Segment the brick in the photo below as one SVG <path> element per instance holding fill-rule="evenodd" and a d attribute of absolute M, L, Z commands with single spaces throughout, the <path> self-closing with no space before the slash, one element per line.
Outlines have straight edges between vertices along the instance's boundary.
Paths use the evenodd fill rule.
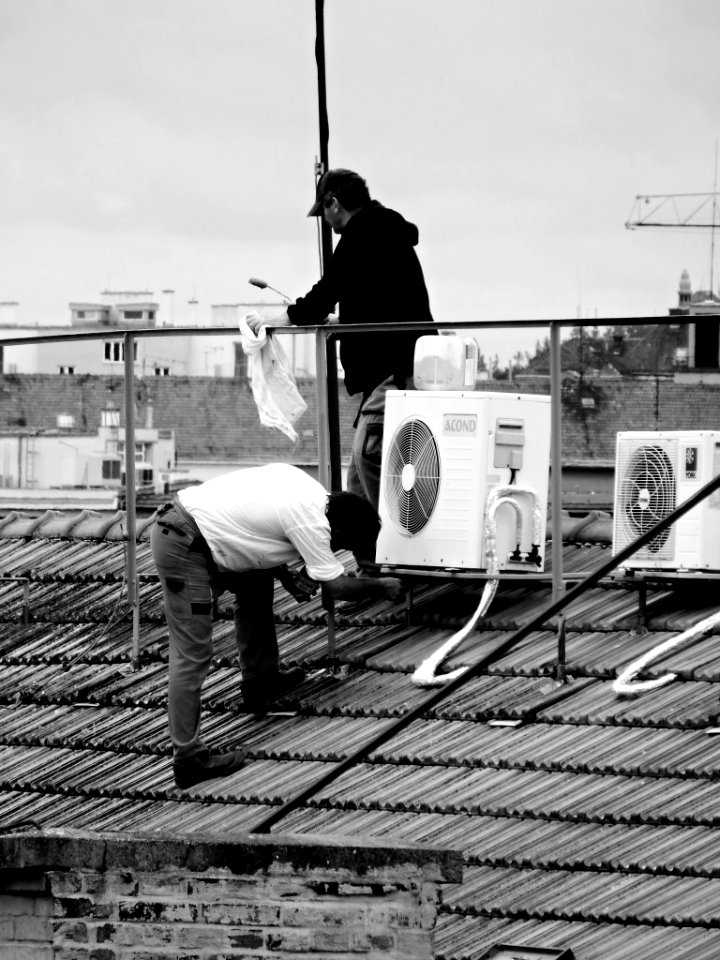
<path fill-rule="evenodd" d="M 187 877 L 179 874 L 168 875 L 164 874 L 152 875 L 143 875 L 139 880 L 134 895 L 139 896 L 144 899 L 158 899 L 171 897 L 176 898 L 187 898 L 189 892 L 188 888 L 191 882 Z"/>
<path fill-rule="evenodd" d="M 293 929 L 288 930 L 282 929 L 277 931 L 273 931 L 267 934 L 266 941 L 267 948 L 271 951 L 302 952 L 306 953 L 310 951 L 312 941 L 311 936 L 311 932 L 305 930 Z"/>
<path fill-rule="evenodd" d="M 204 925 L 186 926 L 175 927 L 173 931 L 175 942 L 182 945 L 183 949 L 188 948 L 194 950 L 202 949 L 204 950 L 215 949 L 221 952 L 229 946 L 229 928 L 221 926 L 208 926 Z"/>
<path fill-rule="evenodd" d="M 377 951 L 389 953 L 395 947 L 395 937 L 389 933 L 372 933 L 365 931 L 350 931 L 350 948 L 351 952 L 366 952 Z"/>
<path fill-rule="evenodd" d="M 173 901 L 122 900 L 118 904 L 118 918 L 122 921 L 141 921 L 150 922 L 154 921 L 171 922 L 196 922 L 198 918 L 198 906 L 192 903 Z"/>
<path fill-rule="evenodd" d="M 237 929 L 228 931 L 228 939 L 230 946 L 234 949 L 262 949 L 265 942 L 264 935 L 262 930 L 245 930 Z"/>
<path fill-rule="evenodd" d="M 2 886 L 4 892 L 11 893 L 28 893 L 41 894 L 45 893 L 46 887 L 45 875 L 41 872 L 31 874 L 24 871 L 22 875 L 14 878 L 3 879 Z"/>
<path fill-rule="evenodd" d="M 281 921 L 282 926 L 299 927 L 335 927 L 343 925 L 361 925 L 366 922 L 367 911 L 353 903 L 323 900 L 319 902 L 288 905 L 282 906 Z"/>
<path fill-rule="evenodd" d="M 111 941 L 115 939 L 117 928 L 115 924 L 111 923 L 105 923 L 99 924 L 95 927 L 95 941 L 98 943 L 103 943 L 107 941 Z"/>
<path fill-rule="evenodd" d="M 54 922 L 54 941 L 59 944 L 68 941 L 78 943 L 87 943 L 89 938 L 87 925 L 84 921 L 75 920 L 69 921 L 65 920 L 57 921 Z"/>
<path fill-rule="evenodd" d="M 84 891 L 89 895 L 108 900 L 116 900 L 121 898 L 137 896 L 140 888 L 140 880 L 131 873 L 125 872 L 118 873 L 113 871 L 103 875 L 87 875 L 84 879 Z"/>
<path fill-rule="evenodd" d="M 336 895 L 344 897 L 355 897 L 362 896 L 375 897 L 385 895 L 385 891 L 382 884 L 372 884 L 364 885 L 345 883 L 335 884 L 336 890 Z"/>
<path fill-rule="evenodd" d="M 349 952 L 349 935 L 347 930 L 341 929 L 334 930 L 320 929 L 312 931 L 311 942 L 311 949 L 320 952 Z"/>
<path fill-rule="evenodd" d="M 247 899 L 255 896 L 255 887 L 264 884 L 264 880 L 252 880 L 228 878 L 205 878 L 189 877 L 187 885 L 187 895 L 205 901 L 219 900 L 224 901 L 235 899 Z"/>
<path fill-rule="evenodd" d="M 81 873 L 74 871 L 48 871 L 47 877 L 50 890 L 55 897 L 69 896 L 80 894 L 83 889 L 83 877 Z"/>
<path fill-rule="evenodd" d="M 178 936 L 175 925 L 158 923 L 120 923 L 112 926 L 112 935 L 107 935 L 108 931 L 105 926 L 98 929 L 99 937 L 96 933 L 96 942 L 106 944 L 111 943 L 117 947 L 154 946 L 163 947 L 168 946 L 176 942 Z"/>
<path fill-rule="evenodd" d="M 34 898 L 33 906 L 34 910 L 34 916 L 39 917 L 52 917 L 54 911 L 53 898 L 49 896 L 39 896 Z"/>
<path fill-rule="evenodd" d="M 215 902 L 203 905 L 202 912 L 205 922 L 210 923 L 237 925 L 278 926 L 281 921 L 281 907 L 278 905 L 258 903 L 226 903 Z"/>
<path fill-rule="evenodd" d="M 7 916 L 34 915 L 34 902 L 35 898 L 32 896 L 25 896 L 18 894 L 14 894 L 6 895 L 0 895 L 0 916 Z"/>
<path fill-rule="evenodd" d="M 231 960 L 226 954 L 188 953 L 184 949 L 180 955 L 177 951 L 177 948 L 172 948 L 172 952 L 168 952 L 167 949 L 142 949 L 134 950 L 128 959 L 135 960 Z M 252 959 L 243 957 L 242 960 L 250 960 Z"/>
<path fill-rule="evenodd" d="M 95 947 L 81 948 L 75 947 L 63 947 L 55 953 L 54 960 L 119 960 L 119 954 L 111 948 L 99 948 Z"/>
<path fill-rule="evenodd" d="M 39 941 L 52 942 L 52 925 L 49 918 L 30 916 L 20 916 L 15 919 L 15 939 L 22 941 Z"/>
<path fill-rule="evenodd" d="M 53 949 L 50 944 L 0 944 L 0 960 L 61 960 L 54 956 Z"/>

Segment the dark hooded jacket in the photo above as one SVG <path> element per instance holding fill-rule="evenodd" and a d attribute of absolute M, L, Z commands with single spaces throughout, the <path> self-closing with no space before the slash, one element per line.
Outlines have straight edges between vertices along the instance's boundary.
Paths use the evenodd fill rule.
<path fill-rule="evenodd" d="M 348 220 L 322 277 L 307 294 L 288 307 L 288 315 L 292 323 L 299 326 L 319 324 L 339 305 L 339 324 L 432 321 L 428 295 L 421 266 L 415 251 L 419 236 L 417 227 L 392 210 L 374 200 Z M 340 338 L 340 358 L 345 374 L 345 384 L 349 394 L 369 394 L 377 385 L 392 375 L 403 381 L 412 374 L 415 342 L 422 332 L 410 330 L 406 333 L 361 334 Z"/>

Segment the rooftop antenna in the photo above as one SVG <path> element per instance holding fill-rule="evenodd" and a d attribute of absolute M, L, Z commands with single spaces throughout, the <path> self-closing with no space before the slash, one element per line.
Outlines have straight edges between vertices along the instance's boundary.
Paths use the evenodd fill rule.
<path fill-rule="evenodd" d="M 711 234 L 710 293 L 714 296 L 714 266 L 715 232 L 720 226 L 718 206 L 719 195 L 717 191 L 718 143 L 716 139 L 715 152 L 715 174 L 713 191 L 709 193 L 690 193 L 655 195 L 637 195 L 630 215 L 625 224 L 626 228 L 631 229 L 642 227 L 659 227 L 709 229 Z"/>
<path fill-rule="evenodd" d="M 713 202 L 712 211 L 711 250 L 710 265 L 710 288 L 711 296 L 714 292 L 714 258 L 717 202 Z M 716 138 L 715 149 L 715 164 L 713 194 L 717 199 L 717 183 L 718 161 L 718 142 Z"/>

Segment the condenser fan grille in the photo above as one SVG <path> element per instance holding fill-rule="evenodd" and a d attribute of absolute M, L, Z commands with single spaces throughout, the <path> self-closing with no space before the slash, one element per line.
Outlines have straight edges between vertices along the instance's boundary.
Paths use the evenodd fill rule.
<path fill-rule="evenodd" d="M 676 490 L 675 473 L 672 462 L 666 450 L 657 445 L 651 444 L 638 447 L 630 453 L 622 472 L 617 507 L 629 542 L 645 533 L 674 510 L 676 505 Z M 644 550 L 656 554 L 664 547 L 671 533 L 670 527 L 666 529 L 646 544 Z"/>
<path fill-rule="evenodd" d="M 398 428 L 391 441 L 385 465 L 384 490 L 389 515 L 400 530 L 410 534 L 415 534 L 422 530 L 431 516 L 437 500 L 439 488 L 439 453 L 437 444 L 431 430 L 423 420 L 413 419 L 404 423 Z"/>

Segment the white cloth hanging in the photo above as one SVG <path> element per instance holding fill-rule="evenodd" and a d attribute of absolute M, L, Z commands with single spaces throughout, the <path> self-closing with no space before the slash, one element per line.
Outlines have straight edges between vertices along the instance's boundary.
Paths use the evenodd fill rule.
<path fill-rule="evenodd" d="M 267 332 L 265 327 L 261 327 L 257 335 L 249 328 L 248 319 L 252 314 L 241 316 L 239 323 L 242 348 L 247 357 L 252 391 L 259 413 L 261 424 L 279 429 L 293 441 L 299 439 L 293 425 L 307 409 L 307 404 L 298 391 L 289 361 L 281 344 Z"/>

